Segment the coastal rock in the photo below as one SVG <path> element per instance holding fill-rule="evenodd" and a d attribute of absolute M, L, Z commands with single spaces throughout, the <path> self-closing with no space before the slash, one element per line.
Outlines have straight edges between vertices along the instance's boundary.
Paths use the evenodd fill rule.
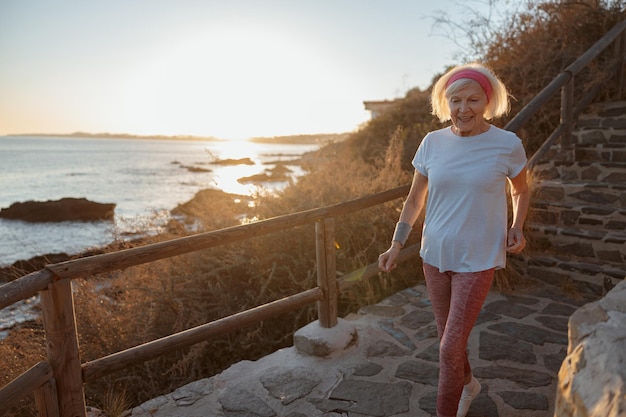
<path fill-rule="evenodd" d="M 251 158 L 247 157 L 243 158 L 235 159 L 228 159 L 216 160 L 212 161 L 213 164 L 218 165 L 255 165 L 255 163 Z"/>
<path fill-rule="evenodd" d="M 194 166 L 181 165 L 181 168 L 187 169 L 189 172 L 196 173 L 205 173 L 212 172 L 212 170 L 210 169 Z"/>
<path fill-rule="evenodd" d="M 221 190 L 211 189 L 205 189 L 198 192 L 192 199 L 187 202 L 180 204 L 171 211 L 172 216 L 183 216 L 186 224 L 192 224 L 195 222 L 202 224 L 203 230 L 216 230 L 241 224 L 241 219 L 255 216 L 251 212 L 254 205 L 254 199 L 249 196 L 227 193 Z"/>
<path fill-rule="evenodd" d="M 626 281 L 622 281 L 601 300 L 586 305 L 579 309 L 570 317 L 568 354 L 560 369 L 555 411 L 555 415 L 566 417 L 571 416 L 588 417 L 621 416 L 626 410 L 626 371 L 623 365 L 626 360 L 626 298 Z"/>
<path fill-rule="evenodd" d="M 114 216 L 114 210 L 116 205 L 112 203 L 100 203 L 91 201 L 84 198 L 63 198 L 59 200 L 17 202 L 8 207 L 0 210 L 0 218 L 15 220 L 20 220 L 30 222 L 51 222 L 112 220 Z"/>
<path fill-rule="evenodd" d="M 238 178 L 237 182 L 244 184 L 248 183 L 259 184 L 265 182 L 281 182 L 288 181 L 291 177 L 291 170 L 283 165 L 281 163 L 275 167 L 271 169 L 266 170 L 262 173 L 250 176 Z"/>
<path fill-rule="evenodd" d="M 71 256 L 65 253 L 53 253 L 34 257 L 27 260 L 18 260 L 9 266 L 0 268 L 0 283 L 11 281 L 29 273 L 42 269 L 47 265 L 66 261 L 72 258 Z"/>

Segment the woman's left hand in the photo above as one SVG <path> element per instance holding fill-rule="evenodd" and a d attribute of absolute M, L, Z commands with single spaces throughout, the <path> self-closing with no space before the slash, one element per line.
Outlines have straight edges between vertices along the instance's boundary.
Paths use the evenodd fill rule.
<path fill-rule="evenodd" d="M 525 248 L 526 244 L 526 240 L 523 234 L 522 230 L 516 227 L 509 228 L 507 239 L 507 244 L 506 251 L 510 253 L 517 254 L 521 252 Z"/>

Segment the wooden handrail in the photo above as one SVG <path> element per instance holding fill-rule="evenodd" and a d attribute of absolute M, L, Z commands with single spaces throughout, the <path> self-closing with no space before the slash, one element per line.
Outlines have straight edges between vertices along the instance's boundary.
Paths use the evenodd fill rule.
<path fill-rule="evenodd" d="M 539 93 L 514 117 L 504 126 L 504 129 L 515 132 L 522 128 L 530 119 L 554 94 L 559 91 L 564 84 L 571 79 L 571 74 L 567 72 L 561 72 Z"/>
<path fill-rule="evenodd" d="M 539 109 L 561 89 L 561 122 L 528 161 L 528 166 L 531 170 L 540 159 L 558 139 L 562 137 L 562 144 L 568 146 L 572 125 L 584 109 L 593 99 L 597 94 L 602 86 L 614 75 L 619 76 L 618 87 L 621 93 L 624 59 L 624 39 L 618 49 L 618 58 L 609 70 L 609 74 L 604 80 L 599 80 L 592 85 L 578 102 L 574 106 L 573 87 L 573 81 L 576 75 L 610 45 L 626 32 L 626 21 L 622 21 L 616 25 L 574 62 L 563 70 L 512 119 L 505 125 L 504 129 L 515 132 L 522 128 Z"/>
<path fill-rule="evenodd" d="M 409 184 L 393 189 L 329 206 L 272 218 L 248 224 L 231 227 L 129 249 L 82 258 L 49 265 L 43 270 L 32 273 L 0 286 L 0 310 L 16 302 L 30 297 L 47 288 L 48 284 L 59 279 L 73 279 L 121 269 L 191 252 L 245 240 L 253 236 L 259 236 L 314 222 L 319 219 L 342 215 L 377 205 L 407 195 Z"/>
<path fill-rule="evenodd" d="M 22 300 L 29 298 L 46 289 L 48 285 L 54 281 L 54 274 L 48 270 L 44 269 L 29 274 L 10 282 L 0 286 L 0 309 L 4 308 Z"/>
<path fill-rule="evenodd" d="M 566 70 L 574 75 L 580 72 L 585 67 L 624 32 L 626 29 L 626 19 L 625 21 L 619 22 L 575 61 L 566 68 Z"/>
<path fill-rule="evenodd" d="M 573 63 L 571 64 L 560 73 L 545 87 L 512 119 L 505 125 L 504 129 L 516 132 L 525 125 L 528 121 L 536 112 L 540 108 L 575 75 L 577 74 L 624 32 L 626 28 L 626 20 L 617 24 Z"/>
<path fill-rule="evenodd" d="M 571 119 L 575 121 L 583 111 L 592 101 L 599 92 L 603 85 L 607 83 L 611 78 L 613 74 L 617 73 L 619 68 L 623 67 L 623 62 L 614 62 L 605 78 L 597 81 L 589 89 L 580 99 L 576 101 L 576 105 L 572 111 Z M 561 122 L 531 157 L 528 162 L 528 167 L 531 168 L 535 166 L 537 162 L 541 159 L 550 148 L 564 133 L 563 133 L 565 125 Z"/>
<path fill-rule="evenodd" d="M 300 308 L 324 298 L 323 292 L 318 287 L 254 308 L 199 326 L 119 352 L 82 364 L 83 374 L 85 382 L 101 377 L 133 365 L 203 341 L 220 334 L 245 327 L 256 322 Z"/>
<path fill-rule="evenodd" d="M 49 346 L 48 353 L 56 356 L 52 360 L 58 368 L 67 367 L 60 372 L 70 371 L 74 376 L 77 368 L 80 378 L 59 376 L 60 381 L 50 384 L 55 378 L 50 378 L 38 389 L 24 382 L 23 377 L 0 389 L 0 409 L 8 405 L 3 398 L 12 398 L 15 388 L 25 394 L 35 389 L 38 406 L 46 408 L 46 415 L 84 415 L 84 395 L 78 395 L 74 392 L 86 381 L 92 380 L 149 359 L 207 340 L 213 336 L 241 328 L 259 321 L 318 302 L 324 302 L 326 325 L 331 326 L 336 323 L 338 282 L 335 276 L 334 263 L 334 217 L 361 210 L 405 196 L 408 192 L 410 185 L 405 185 L 384 192 L 320 208 L 273 218 L 253 223 L 106 254 L 98 255 L 50 265 L 44 269 L 24 276 L 0 287 L 0 309 L 40 292 L 42 296 L 42 309 L 47 318 L 44 322 Z M 169 257 L 209 248 L 295 227 L 314 222 L 321 233 L 316 233 L 317 248 L 325 253 L 318 260 L 318 267 L 325 272 L 318 277 L 318 287 L 190 329 L 85 363 L 76 365 L 79 356 L 70 280 L 142 264 Z M 62 329 L 54 329 L 58 320 Z M 51 408 L 58 403 L 56 412 Z"/>
<path fill-rule="evenodd" d="M 405 195 L 408 191 L 409 186 L 405 185 L 397 188 L 376 194 L 324 207 L 276 217 L 244 225 L 235 226 L 214 231 L 124 250 L 50 265 L 46 266 L 59 278 L 72 279 L 125 268 L 205 249 L 248 239 L 252 236 L 256 237 L 306 224 L 312 223 L 320 219 L 342 215 L 374 206 Z"/>
<path fill-rule="evenodd" d="M 48 381 L 53 377 L 52 367 L 46 362 L 40 362 L 35 365 L 10 382 L 0 390 L 0 410 L 4 410 L 25 396 L 38 388 Z"/>

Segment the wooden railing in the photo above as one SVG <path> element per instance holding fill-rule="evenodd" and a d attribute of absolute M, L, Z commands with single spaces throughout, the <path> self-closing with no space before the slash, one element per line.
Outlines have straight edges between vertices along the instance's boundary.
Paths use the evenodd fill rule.
<path fill-rule="evenodd" d="M 617 24 L 573 63 L 566 68 L 560 73 L 519 112 L 504 128 L 515 132 L 522 128 L 541 107 L 561 89 L 561 122 L 529 160 L 528 166 L 530 170 L 560 137 L 562 146 L 567 147 L 570 143 L 572 126 L 580 114 L 592 101 L 609 80 L 615 80 L 614 92 L 616 98 L 620 98 L 623 92 L 624 62 L 626 54 L 626 20 Z M 575 100 L 574 93 L 575 77 L 601 53 L 611 45 L 614 45 L 614 59 L 607 69 L 605 77 L 596 81 L 584 91 L 581 97 Z"/>
<path fill-rule="evenodd" d="M 36 365 L 0 390 L 0 410 L 33 391 L 40 416 L 85 416 L 83 384 L 133 365 L 207 340 L 217 335 L 232 331 L 275 316 L 316 303 L 321 327 L 333 327 L 337 322 L 337 298 L 339 293 L 355 283 L 363 281 L 379 273 L 375 263 L 337 278 L 335 264 L 335 239 L 334 217 L 352 213 L 405 196 L 410 186 L 406 185 L 385 192 L 317 209 L 286 215 L 257 222 L 124 250 L 48 265 L 44 269 L 24 276 L 0 287 L 0 309 L 39 293 L 46 337 L 48 361 Z M 317 270 L 317 287 L 227 317 L 82 364 L 80 362 L 71 280 L 130 267 L 226 244 L 240 241 L 310 223 L 315 223 Z M 417 255 L 420 248 L 416 245 L 402 250 L 399 263 Z"/>
<path fill-rule="evenodd" d="M 0 410 L 4 410 L 23 396 L 34 393 L 36 406 L 40 417 L 86 416 L 83 384 L 124 368 L 206 340 L 216 335 L 232 331 L 280 314 L 317 303 L 318 319 L 322 327 L 333 327 L 337 321 L 337 298 L 339 293 L 355 283 L 366 280 L 378 273 L 377 265 L 373 263 L 336 279 L 334 237 L 334 218 L 406 196 L 409 189 L 407 185 L 377 194 L 322 208 L 291 214 L 253 223 L 125 250 L 49 265 L 41 270 L 24 276 L 0 287 L 0 309 L 37 294 L 40 298 L 46 338 L 48 360 L 37 364 L 0 390 Z M 317 287 L 227 317 L 82 364 L 80 360 L 71 283 L 72 279 L 89 277 L 101 273 L 122 269 L 200 250 L 244 240 L 310 223 L 316 224 Z M 611 70 L 618 80 L 619 95 L 622 88 L 626 21 L 617 25 L 573 64 L 562 72 L 504 127 L 515 132 L 525 125 L 536 111 L 561 88 L 561 123 L 529 162 L 530 166 L 560 137 L 567 141 L 572 122 L 602 87 L 600 82 L 586 92 L 577 105 L 573 105 L 573 76 L 611 44 L 615 44 L 617 59 Z M 419 244 L 402 249 L 398 262 L 403 262 L 418 255 Z"/>

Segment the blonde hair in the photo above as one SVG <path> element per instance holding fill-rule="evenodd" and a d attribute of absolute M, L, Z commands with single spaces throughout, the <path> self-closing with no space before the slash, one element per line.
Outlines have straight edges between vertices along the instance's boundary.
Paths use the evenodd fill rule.
<path fill-rule="evenodd" d="M 477 71 L 484 75 L 489 81 L 492 88 L 491 94 L 488 98 L 488 103 L 485 110 L 484 116 L 487 121 L 501 116 L 507 113 L 510 109 L 509 94 L 505 86 L 490 69 L 483 65 L 478 63 L 471 63 L 454 67 L 441 77 L 435 84 L 432 90 L 431 97 L 432 114 L 438 117 L 441 123 L 451 119 L 450 110 L 448 102 L 448 98 L 457 91 L 466 86 L 471 80 L 466 78 L 462 78 L 455 81 L 448 85 L 448 81 L 458 72 L 464 70 L 470 70 Z"/>

